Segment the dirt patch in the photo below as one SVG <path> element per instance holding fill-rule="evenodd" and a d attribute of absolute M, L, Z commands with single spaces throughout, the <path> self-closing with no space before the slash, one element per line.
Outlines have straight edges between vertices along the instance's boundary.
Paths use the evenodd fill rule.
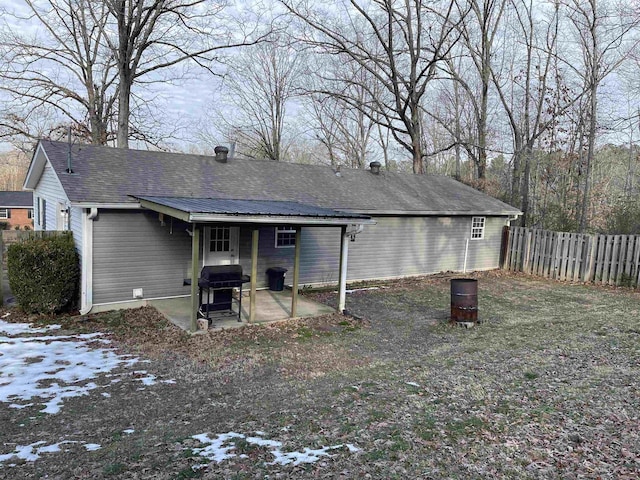
<path fill-rule="evenodd" d="M 0 455 L 33 442 L 85 441 L 102 447 L 90 452 L 82 444 L 68 444 L 63 452 L 43 454 L 37 461 L 0 469 L 0 478 L 33 478 L 47 474 L 51 478 L 515 478 L 637 478 L 640 473 L 640 374 L 640 296 L 637 291 L 550 282 L 522 275 L 491 272 L 478 275 L 481 326 L 467 330 L 448 326 L 450 276 L 436 276 L 379 284 L 384 289 L 356 291 L 348 296 L 347 308 L 364 321 L 338 315 L 190 336 L 169 325 L 150 308 L 83 318 L 54 319 L 67 331 L 108 330 L 117 349 L 152 360 L 139 368 L 165 382 L 142 388 L 140 375 L 125 371 L 116 384 L 111 377 L 95 379 L 102 387 L 81 398 L 69 399 L 59 414 L 43 416 L 31 408 L 16 410 L 0 404 Z M 228 455 L 218 463 L 202 457 L 202 433 Z M 306 451 L 320 452 L 312 463 L 277 463 L 275 458 L 297 458 Z M 334 294 L 324 292 L 314 296 L 333 302 Z"/>

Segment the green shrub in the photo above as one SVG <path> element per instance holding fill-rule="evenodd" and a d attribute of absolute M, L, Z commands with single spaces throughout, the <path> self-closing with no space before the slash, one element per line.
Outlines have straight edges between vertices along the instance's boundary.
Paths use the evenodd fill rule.
<path fill-rule="evenodd" d="M 41 238 L 31 238 L 9 246 L 7 255 L 9 284 L 18 304 L 26 313 L 54 313 L 73 306 L 77 297 L 79 274 L 79 261 L 71 234 L 60 235 Z"/>
<path fill-rule="evenodd" d="M 9 228 L 9 223 L 7 222 L 0 222 L 0 230 L 8 230 Z"/>

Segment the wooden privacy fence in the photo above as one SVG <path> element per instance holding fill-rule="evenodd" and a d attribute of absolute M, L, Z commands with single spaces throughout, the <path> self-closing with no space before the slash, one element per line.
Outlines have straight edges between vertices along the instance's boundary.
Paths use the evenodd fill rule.
<path fill-rule="evenodd" d="M 508 233 L 503 237 L 507 243 L 504 247 L 503 269 L 517 271 L 554 279 L 567 281 L 593 282 L 598 284 L 634 286 L 640 286 L 640 236 L 632 235 L 592 235 L 551 231 L 519 227 L 508 227 Z"/>

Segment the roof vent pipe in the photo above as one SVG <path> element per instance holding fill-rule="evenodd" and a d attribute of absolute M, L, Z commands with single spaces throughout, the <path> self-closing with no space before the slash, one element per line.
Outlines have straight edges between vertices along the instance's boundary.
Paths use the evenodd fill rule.
<path fill-rule="evenodd" d="M 215 156 L 215 160 L 218 162 L 223 163 L 227 163 L 229 149 L 227 147 L 221 146 L 217 146 L 214 148 Z"/>
<path fill-rule="evenodd" d="M 68 143 L 67 162 L 67 166 L 66 173 L 70 174 L 74 173 L 72 166 L 72 143 L 71 130 L 71 126 L 69 126 L 68 129 Z"/>
<path fill-rule="evenodd" d="M 372 173 L 376 175 L 377 175 L 380 173 L 381 163 L 377 161 L 374 161 L 370 163 L 371 174 Z"/>

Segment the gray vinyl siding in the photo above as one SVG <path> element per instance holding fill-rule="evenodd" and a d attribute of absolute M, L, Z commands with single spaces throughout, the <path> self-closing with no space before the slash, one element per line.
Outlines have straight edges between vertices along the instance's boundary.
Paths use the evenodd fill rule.
<path fill-rule="evenodd" d="M 34 209 L 34 213 L 33 217 L 35 230 L 57 230 L 58 210 L 60 204 L 70 207 L 70 203 L 56 174 L 50 164 L 46 162 L 43 172 L 33 193 Z M 82 210 L 76 207 L 70 208 L 71 222 L 71 229 L 73 236 L 76 249 L 80 258 L 80 262 L 82 262 L 82 245 L 83 241 L 82 220 Z M 39 216 L 38 209 L 38 198 L 45 199 L 46 215 L 46 223 L 44 227 L 38 223 Z"/>
<path fill-rule="evenodd" d="M 82 218 L 83 212 L 82 208 L 77 207 L 73 207 L 70 209 L 71 221 L 71 229 L 77 250 L 79 255 L 82 256 L 83 235 L 82 222 Z"/>
<path fill-rule="evenodd" d="M 340 228 L 330 227 L 303 227 L 301 233 L 300 284 L 315 283 L 333 283 L 338 281 L 340 245 Z M 259 230 L 258 281 L 258 288 L 268 285 L 266 270 L 271 267 L 283 267 L 288 269 L 286 283 L 291 283 L 293 274 L 294 248 L 275 248 L 275 227 L 264 227 Z M 239 241 L 240 263 L 243 267 L 243 273 L 250 274 L 251 269 L 251 228 L 241 228 Z"/>
<path fill-rule="evenodd" d="M 471 239 L 471 217 L 376 217 L 377 225 L 365 226 L 364 231 L 357 236 L 356 241 L 349 244 L 348 261 L 348 280 L 358 280 L 386 278 L 437 273 L 443 271 L 462 271 L 464 266 L 465 239 L 470 238 L 467 259 L 467 271 L 492 269 L 498 267 L 500 252 L 502 227 L 506 224 L 506 217 L 486 217 L 484 239 Z"/>
<path fill-rule="evenodd" d="M 466 240 L 469 238 L 466 271 L 495 269 L 499 266 L 502 230 L 507 221 L 506 217 L 486 217 L 484 239 L 471 239 L 471 217 L 376 217 L 377 224 L 365 226 L 354 242 L 349 242 L 348 261 L 348 280 L 366 280 L 430 274 L 445 271 L 463 272 Z M 339 274 L 340 238 L 340 227 L 303 227 L 300 266 L 300 284 L 337 283 Z M 275 248 L 275 228 L 269 227 L 259 229 L 258 287 L 267 285 L 266 268 L 278 266 L 288 269 L 286 284 L 291 282 L 294 248 Z M 251 272 L 251 229 L 241 228 L 239 241 L 240 261 L 246 274 Z"/>
<path fill-rule="evenodd" d="M 337 227 L 311 227 L 302 229 L 302 244 L 300 264 L 300 284 L 325 283 L 337 283 L 339 279 L 339 271 L 341 228 Z"/>
<path fill-rule="evenodd" d="M 34 228 L 37 230 L 57 230 L 57 212 L 58 204 L 61 203 L 65 205 L 69 205 L 68 199 L 57 176 L 49 163 L 47 162 L 39 181 L 34 191 Z M 37 211 L 38 207 L 37 198 L 43 198 L 46 202 L 46 225 L 40 225 L 38 222 L 39 216 Z"/>
<path fill-rule="evenodd" d="M 186 232 L 187 224 L 174 219 L 171 226 L 171 219 L 166 217 L 165 227 L 161 225 L 157 213 L 152 212 L 101 210 L 93 223 L 93 303 L 97 304 L 133 300 L 132 292 L 134 288 L 142 288 L 145 299 L 183 295 L 190 294 L 190 287 L 183 285 L 184 279 L 190 277 L 191 253 L 191 238 Z"/>
<path fill-rule="evenodd" d="M 275 248 L 275 228 L 271 227 L 264 227 L 259 229 L 258 258 L 258 267 L 257 286 L 262 287 L 267 286 L 266 269 L 272 267 L 283 267 L 292 270 L 294 248 Z M 250 275 L 251 271 L 251 254 L 252 232 L 250 228 L 241 227 L 239 237 L 239 263 L 242 265 L 243 273 Z"/>
<path fill-rule="evenodd" d="M 191 251 L 191 238 L 186 232 L 187 224 L 174 219 L 172 235 L 169 217 L 165 217 L 166 225 L 161 226 L 156 212 L 101 210 L 93 225 L 94 232 L 93 303 L 97 304 L 133 300 L 132 292 L 133 288 L 142 288 L 146 299 L 190 294 L 190 288 L 182 284 L 190 275 Z M 365 280 L 429 274 L 444 271 L 463 271 L 465 241 L 471 236 L 471 217 L 376 217 L 377 225 L 366 226 L 354 242 L 349 242 L 348 267 L 348 280 Z M 300 284 L 337 283 L 339 274 L 340 227 L 302 227 L 301 240 Z M 469 241 L 467 271 L 498 268 L 502 228 L 506 223 L 506 217 L 486 217 L 485 234 L 483 239 Z M 259 229 L 258 287 L 267 286 L 266 270 L 270 267 L 283 267 L 288 269 L 286 284 L 292 283 L 294 248 L 275 248 L 275 227 L 268 226 Z M 251 227 L 241 227 L 239 238 L 239 260 L 245 274 L 251 274 Z"/>

